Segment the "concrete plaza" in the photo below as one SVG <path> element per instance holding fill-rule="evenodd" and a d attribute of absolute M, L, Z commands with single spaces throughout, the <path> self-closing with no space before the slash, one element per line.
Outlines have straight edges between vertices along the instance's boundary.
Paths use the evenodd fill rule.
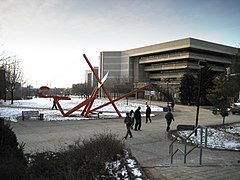
<path fill-rule="evenodd" d="M 199 148 L 195 149 L 187 158 L 187 163 L 183 164 L 183 155 L 178 154 L 174 157 L 173 164 L 170 163 L 169 146 L 171 142 L 168 138 L 168 133 L 165 131 L 166 127 L 166 123 L 164 117 L 165 112 L 153 112 L 157 115 L 152 118 L 152 123 L 145 124 L 144 116 L 142 120 L 142 131 L 133 131 L 133 138 L 123 139 L 131 150 L 132 153 L 136 158 L 145 172 L 149 179 L 226 179 L 239 179 L 240 175 L 240 152 L 234 151 L 216 150 L 204 149 L 203 154 L 202 165 L 199 165 Z M 116 119 L 104 119 L 73 121 L 44 121 L 32 120 L 20 121 L 16 123 L 12 123 L 13 130 L 16 134 L 18 138 L 18 142 L 22 142 L 26 143 L 25 148 L 25 152 L 47 151 L 45 150 L 55 151 L 74 143 L 77 139 L 87 139 L 95 134 L 101 133 L 105 131 L 109 131 L 116 134 L 122 139 L 126 132 L 125 126 L 123 122 L 123 118 L 118 118 Z M 175 117 L 175 120 L 170 127 L 175 130 L 178 124 L 195 124 L 196 108 L 195 106 L 190 106 L 176 105 L 173 113 Z M 218 115 L 213 115 L 210 109 L 200 108 L 199 125 L 213 125 L 222 123 L 222 118 Z M 240 122 L 240 115 L 231 115 L 226 118 L 225 123 Z M 167 104 L 163 102 L 154 102 L 152 104 L 163 106 Z M 183 145 L 177 143 L 175 147 L 183 147 Z"/>

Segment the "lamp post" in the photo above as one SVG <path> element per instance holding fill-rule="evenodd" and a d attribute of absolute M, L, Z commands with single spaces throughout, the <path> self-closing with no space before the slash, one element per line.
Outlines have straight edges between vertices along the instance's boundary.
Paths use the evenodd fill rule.
<path fill-rule="evenodd" d="M 169 89 L 168 84 L 170 83 L 170 79 L 168 78 L 166 78 L 165 81 L 167 84 L 167 106 L 169 109 Z"/>
<path fill-rule="evenodd" d="M 198 125 L 199 111 L 200 104 L 201 94 L 202 76 L 202 68 L 205 67 L 207 62 L 205 61 L 207 60 L 201 61 L 201 59 L 198 63 L 200 67 L 199 81 L 198 88 L 197 102 L 197 106 L 196 119 L 195 127 L 199 126 Z M 197 135 L 197 130 L 196 128 L 195 135 L 196 137 Z"/>

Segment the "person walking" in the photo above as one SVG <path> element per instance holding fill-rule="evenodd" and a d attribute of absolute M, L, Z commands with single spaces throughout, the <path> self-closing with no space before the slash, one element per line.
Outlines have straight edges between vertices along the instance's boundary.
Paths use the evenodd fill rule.
<path fill-rule="evenodd" d="M 141 108 L 140 105 L 134 113 L 135 121 L 136 119 L 135 126 L 135 131 L 139 131 L 137 130 L 141 131 L 141 114 L 140 110 Z"/>
<path fill-rule="evenodd" d="M 171 110 L 170 108 L 168 112 L 165 116 L 166 122 L 167 122 L 167 126 L 166 131 L 168 132 L 170 129 L 171 122 L 174 121 L 174 117 L 172 113 L 171 114 Z"/>
<path fill-rule="evenodd" d="M 148 123 L 148 118 L 149 120 L 150 124 L 151 122 L 151 118 L 150 117 L 151 113 L 151 109 L 149 105 L 147 105 L 146 114 L 146 123 Z"/>
<path fill-rule="evenodd" d="M 173 100 L 171 104 L 172 111 L 174 111 L 174 108 L 175 104 Z"/>
<path fill-rule="evenodd" d="M 133 129 L 134 123 L 134 111 L 132 110 L 130 111 L 130 115 L 132 122 L 131 129 Z"/>
<path fill-rule="evenodd" d="M 127 111 L 126 116 L 124 120 L 125 125 L 126 123 L 127 132 L 125 136 L 124 137 L 126 140 L 129 134 L 130 138 L 132 138 L 131 128 L 132 124 L 132 120 L 129 113 Z"/>
<path fill-rule="evenodd" d="M 52 111 L 53 109 L 58 110 L 58 109 L 56 105 L 55 99 L 53 99 L 53 102 Z"/>

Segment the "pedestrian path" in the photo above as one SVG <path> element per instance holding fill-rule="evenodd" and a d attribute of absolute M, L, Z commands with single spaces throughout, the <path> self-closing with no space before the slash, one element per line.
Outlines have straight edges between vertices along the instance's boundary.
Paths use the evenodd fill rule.
<path fill-rule="evenodd" d="M 151 179 L 208 179 L 239 179 L 240 175 L 240 152 L 233 151 L 217 150 L 204 149 L 203 154 L 202 165 L 199 165 L 199 150 L 198 148 L 192 151 L 187 158 L 187 164 L 184 164 L 183 154 L 178 154 L 174 157 L 173 164 L 170 163 L 169 146 L 171 142 L 168 137 L 169 134 L 165 131 L 166 126 L 164 118 L 164 113 L 163 113 L 153 118 L 153 124 L 143 124 L 143 134 L 133 134 L 138 137 L 128 142 L 133 154 L 138 160 L 149 177 Z M 172 129 L 176 129 L 177 124 L 195 124 L 196 110 L 195 106 L 187 106 L 177 105 L 173 113 L 175 116 L 175 120 L 172 124 Z M 221 117 L 213 115 L 209 109 L 201 109 L 200 111 L 199 122 L 200 125 L 213 125 L 222 123 Z M 240 117 L 238 116 L 231 115 L 225 119 L 227 123 L 240 122 Z M 177 144 L 176 147 L 184 148 L 182 144 Z M 165 105 L 159 103 L 161 107 Z"/>
<path fill-rule="evenodd" d="M 136 158 L 150 179 L 227 179 L 239 179 L 240 175 L 240 152 L 233 151 L 215 150 L 203 149 L 203 164 L 199 166 L 199 149 L 195 149 L 187 158 L 187 164 L 183 164 L 183 156 L 179 154 L 174 158 L 173 164 L 170 163 L 169 149 L 169 145 L 171 142 L 168 137 L 169 134 L 166 131 L 166 123 L 164 117 L 164 113 L 160 112 L 156 116 L 152 117 L 152 123 L 145 123 L 145 118 L 142 122 L 142 131 L 133 131 L 133 138 L 129 138 L 125 140 L 126 144 L 131 150 L 132 153 Z M 119 135 L 120 139 L 124 137 L 126 130 L 123 122 L 123 118 L 118 118 L 116 119 L 105 119 L 74 121 L 52 121 L 48 122 L 44 121 L 33 121 L 29 120 L 12 123 L 13 130 L 16 134 L 20 143 L 22 141 L 26 143 L 25 150 L 28 152 L 44 151 L 49 150 L 55 151 L 65 147 L 70 144 L 79 139 L 85 139 L 97 133 L 101 133 L 104 131 L 110 131 Z M 175 117 L 175 121 L 171 124 L 171 128 L 176 129 L 177 124 L 195 124 L 195 120 L 196 108 L 187 106 L 176 105 L 173 113 Z M 221 117 L 213 115 L 210 110 L 200 108 L 199 124 L 202 125 L 222 124 Z M 240 116 L 236 115 L 231 115 L 226 118 L 226 123 L 235 122 L 240 122 Z M 152 102 L 161 106 L 165 103 Z M 177 144 L 177 147 L 183 145 Z"/>
<path fill-rule="evenodd" d="M 239 171 L 240 166 L 238 165 L 216 165 L 208 166 L 210 165 L 196 166 L 185 166 L 187 165 L 179 167 L 180 166 L 172 166 L 156 167 L 148 168 L 144 169 L 150 180 L 151 179 L 156 179 L 183 180 L 189 179 L 200 180 L 207 180 L 205 179 L 214 180 L 224 180 L 228 179 L 235 180 L 239 180 L 240 175 Z"/>

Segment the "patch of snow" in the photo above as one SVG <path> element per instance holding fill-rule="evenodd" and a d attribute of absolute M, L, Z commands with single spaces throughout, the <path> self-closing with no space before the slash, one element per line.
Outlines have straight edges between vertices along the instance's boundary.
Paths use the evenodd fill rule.
<path fill-rule="evenodd" d="M 219 130 L 224 131 L 228 133 L 233 134 L 240 136 L 240 123 L 236 124 L 233 125 L 231 123 L 230 125 L 226 125 L 224 128 L 220 128 Z"/>
<path fill-rule="evenodd" d="M 142 174 L 138 168 L 133 168 L 132 170 L 132 174 L 136 177 L 141 177 L 142 175 Z"/>
<path fill-rule="evenodd" d="M 128 167 L 132 168 L 136 166 L 136 161 L 131 159 L 127 159 Z"/>
<path fill-rule="evenodd" d="M 118 160 L 119 161 L 109 162 L 111 163 L 107 162 L 106 165 L 106 170 L 108 170 L 109 174 L 117 179 L 120 179 L 118 175 L 120 172 L 122 178 L 126 180 L 128 179 L 128 173 L 127 169 L 129 169 L 130 173 L 132 173 L 132 176 L 136 179 L 142 179 L 142 174 L 140 170 L 137 165 L 137 163 L 134 159 L 128 158 L 125 157 L 126 163 L 127 164 L 120 164 L 122 163 Z M 122 167 L 120 166 L 123 165 Z"/>
<path fill-rule="evenodd" d="M 239 129 L 240 123 L 237 123 L 233 125 L 227 125 L 223 127 L 225 128 L 216 128 L 208 127 L 207 130 L 207 146 L 208 148 L 223 149 L 240 150 L 239 132 L 240 128 Z M 196 137 L 194 133 L 190 136 L 188 143 L 189 142 L 193 144 L 200 144 L 200 129 L 198 129 L 198 132 Z M 187 131 L 179 131 L 179 135 L 183 136 L 184 137 L 188 137 L 192 131 L 191 131 L 185 130 Z M 204 146 L 205 134 L 205 128 L 203 131 L 203 144 Z"/>
<path fill-rule="evenodd" d="M 0 106 L 0 117 L 3 117 L 13 122 L 17 122 L 17 117 L 21 117 L 22 111 L 33 110 L 37 110 L 44 115 L 44 121 L 53 121 L 76 120 L 89 119 L 93 119 L 97 118 L 97 114 L 93 114 L 92 117 L 88 118 L 81 116 L 82 107 L 80 110 L 74 112 L 71 116 L 63 117 L 59 110 L 52 110 L 51 108 L 53 103 L 51 99 L 47 98 L 35 98 L 27 100 L 15 100 L 13 105 L 10 101 L 2 102 L 2 106 Z M 127 106 L 126 100 L 120 100 L 115 103 L 121 113 L 122 116 L 125 117 L 125 114 L 131 110 L 136 110 L 139 105 L 142 111 L 142 115 L 144 118 L 145 114 L 146 105 L 138 103 L 129 103 L 129 101 Z M 66 112 L 85 100 L 86 99 L 74 97 L 70 100 L 61 100 L 59 101 L 62 107 Z M 115 118 L 119 116 L 111 104 L 100 109 L 103 113 L 99 115 L 101 119 L 102 118 Z M 106 99 L 96 99 L 93 104 L 93 108 L 97 107 L 104 104 L 109 101 Z M 164 108 L 160 107 L 151 105 L 152 112 L 152 116 L 154 116 L 154 112 L 162 112 Z"/>

